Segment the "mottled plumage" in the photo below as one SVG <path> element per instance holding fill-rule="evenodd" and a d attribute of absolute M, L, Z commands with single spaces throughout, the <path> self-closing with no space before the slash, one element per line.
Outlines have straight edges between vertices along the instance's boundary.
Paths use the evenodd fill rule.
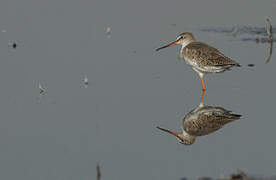
<path fill-rule="evenodd" d="M 213 47 L 201 42 L 197 42 L 194 37 L 192 33 L 185 32 L 185 33 L 180 34 L 175 41 L 165 46 L 156 49 L 157 51 L 170 46 L 178 44 L 181 44 L 182 46 L 179 56 L 179 58 L 184 60 L 187 64 L 191 65 L 194 70 L 199 74 L 202 83 L 202 87 L 205 92 L 205 87 L 203 79 L 203 75 L 206 73 L 218 73 L 223 72 L 227 70 L 230 70 L 231 67 L 236 66 L 240 66 L 240 64 L 222 54 L 219 50 Z"/>
<path fill-rule="evenodd" d="M 221 107 L 211 106 L 204 106 L 204 105 L 198 107 L 194 110 L 189 113 L 184 117 L 182 125 L 184 131 L 193 136 L 201 136 L 209 134 L 220 129 L 221 128 L 226 124 L 239 119 L 241 115 L 234 114 L 227 110 Z"/>
<path fill-rule="evenodd" d="M 202 96 L 202 100 L 200 104 L 196 108 L 191 111 L 183 118 L 182 125 L 182 133 L 177 133 L 163 128 L 157 127 L 159 129 L 163 131 L 173 135 L 176 136 L 179 142 L 186 145 L 190 145 L 194 143 L 196 139 L 197 136 L 202 136 L 207 135 L 216 131 L 220 129 L 225 125 L 236 120 L 240 119 L 241 115 L 235 114 L 221 107 L 215 106 L 205 106 L 203 103 L 203 98 Z M 204 92 L 203 95 L 201 95 L 204 96 Z"/>
<path fill-rule="evenodd" d="M 189 64 L 203 73 L 211 73 L 222 72 L 228 69 L 233 66 L 240 66 L 238 63 L 229 58 L 224 55 L 218 50 L 204 43 L 200 42 L 193 42 L 191 43 L 190 43 L 186 46 L 180 51 L 180 58 L 183 59 Z"/>

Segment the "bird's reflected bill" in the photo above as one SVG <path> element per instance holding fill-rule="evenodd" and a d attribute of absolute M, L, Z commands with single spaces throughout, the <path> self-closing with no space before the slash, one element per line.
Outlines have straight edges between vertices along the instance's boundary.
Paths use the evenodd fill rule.
<path fill-rule="evenodd" d="M 170 46 L 177 45 L 178 43 L 178 41 L 175 41 L 171 43 L 162 47 L 156 49 L 156 51 L 158 51 L 162 49 L 166 48 Z"/>
<path fill-rule="evenodd" d="M 160 127 L 156 127 L 159 129 L 163 131 L 173 135 L 179 138 L 179 134 L 175 132 L 168 130 Z"/>

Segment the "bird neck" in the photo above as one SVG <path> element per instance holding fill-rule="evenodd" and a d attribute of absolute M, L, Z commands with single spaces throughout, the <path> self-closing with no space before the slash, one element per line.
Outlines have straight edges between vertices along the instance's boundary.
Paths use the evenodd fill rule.
<path fill-rule="evenodd" d="M 186 145 L 190 145 L 194 143 L 196 138 L 197 137 L 189 134 L 184 130 L 182 130 L 182 134 L 180 134 L 181 137 L 184 141 Z"/>
<path fill-rule="evenodd" d="M 182 43 L 182 48 L 180 49 L 183 49 L 189 44 L 196 41 L 194 40 L 196 39 L 192 39 L 184 41 Z"/>

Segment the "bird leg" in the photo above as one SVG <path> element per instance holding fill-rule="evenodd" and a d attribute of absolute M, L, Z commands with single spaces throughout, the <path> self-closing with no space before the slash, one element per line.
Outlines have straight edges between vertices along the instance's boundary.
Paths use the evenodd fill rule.
<path fill-rule="evenodd" d="M 200 76 L 201 81 L 202 85 L 202 91 L 206 91 L 205 85 L 204 82 L 203 77 Z"/>

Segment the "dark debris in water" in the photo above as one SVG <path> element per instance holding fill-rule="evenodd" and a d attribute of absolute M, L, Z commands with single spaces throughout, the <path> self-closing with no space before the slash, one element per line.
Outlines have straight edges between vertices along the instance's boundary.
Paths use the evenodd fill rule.
<path fill-rule="evenodd" d="M 212 178 L 210 177 L 202 177 L 198 178 L 198 180 L 212 180 Z"/>
<path fill-rule="evenodd" d="M 230 180 L 244 180 L 248 179 L 247 175 L 243 172 L 242 171 L 238 171 L 240 172 L 231 175 Z"/>
<path fill-rule="evenodd" d="M 248 67 L 254 67 L 256 65 L 254 64 L 248 64 Z"/>
<path fill-rule="evenodd" d="M 99 163 L 98 162 L 96 166 L 97 176 L 97 180 L 101 180 L 101 172 Z"/>
<path fill-rule="evenodd" d="M 216 33 L 228 36 L 231 36 L 235 38 L 239 37 L 238 41 L 239 40 L 244 41 L 253 41 L 257 43 L 267 43 L 276 42 L 276 39 L 272 37 L 274 36 L 272 35 L 276 33 L 276 27 L 272 27 L 272 25 L 269 30 L 269 36 L 267 30 L 265 27 L 260 27 L 242 26 L 236 26 L 232 27 L 216 27 L 204 28 L 200 30 L 204 32 Z"/>
<path fill-rule="evenodd" d="M 252 35 L 260 35 L 267 36 L 267 31 L 265 27 L 260 27 L 244 26 L 238 27 L 238 26 L 236 27 L 216 27 L 202 28 L 201 31 L 206 32 L 219 33 L 223 34 L 227 34 L 231 35 L 232 32 L 234 32 L 239 35 L 247 34 Z M 272 27 L 272 32 L 275 33 L 276 33 L 276 27 Z"/>
<path fill-rule="evenodd" d="M 255 41 L 257 43 L 270 43 L 272 40 L 272 42 L 276 42 L 276 39 L 275 38 L 271 40 L 267 38 L 263 38 L 257 37 L 253 38 L 251 37 L 247 37 L 245 38 L 241 38 L 241 41 Z"/>
<path fill-rule="evenodd" d="M 45 91 L 45 90 L 39 82 L 39 86 L 38 84 L 39 88 L 40 95 L 44 95 Z"/>
<path fill-rule="evenodd" d="M 237 41 L 250 42 L 254 42 L 258 44 L 261 43 L 269 44 L 269 51 L 265 63 L 268 64 L 272 56 L 273 47 L 273 43 L 276 42 L 276 38 L 274 38 L 273 34 L 276 34 L 276 27 L 273 27 L 269 19 L 265 19 L 267 21 L 269 26 L 263 27 L 244 26 L 224 27 L 215 27 L 205 28 L 201 29 L 201 31 L 221 34 L 228 37 L 232 36 L 232 41 L 234 37 Z M 252 64 L 248 64 L 249 67 L 253 67 L 256 65 Z"/>
<path fill-rule="evenodd" d="M 179 179 L 181 180 L 187 180 L 187 178 L 186 177 L 182 177 L 182 178 Z"/>
<path fill-rule="evenodd" d="M 276 179 L 275 175 L 274 177 L 255 177 L 247 175 L 245 172 L 239 170 L 237 173 L 234 173 L 232 174 L 228 177 L 213 178 L 204 176 L 197 179 L 200 180 L 276 180 Z M 182 177 L 182 178 L 179 179 L 181 180 L 187 180 L 187 178 L 186 177 Z"/>
<path fill-rule="evenodd" d="M 17 43 L 16 42 L 12 42 L 8 44 L 8 47 L 15 49 L 17 48 Z"/>

